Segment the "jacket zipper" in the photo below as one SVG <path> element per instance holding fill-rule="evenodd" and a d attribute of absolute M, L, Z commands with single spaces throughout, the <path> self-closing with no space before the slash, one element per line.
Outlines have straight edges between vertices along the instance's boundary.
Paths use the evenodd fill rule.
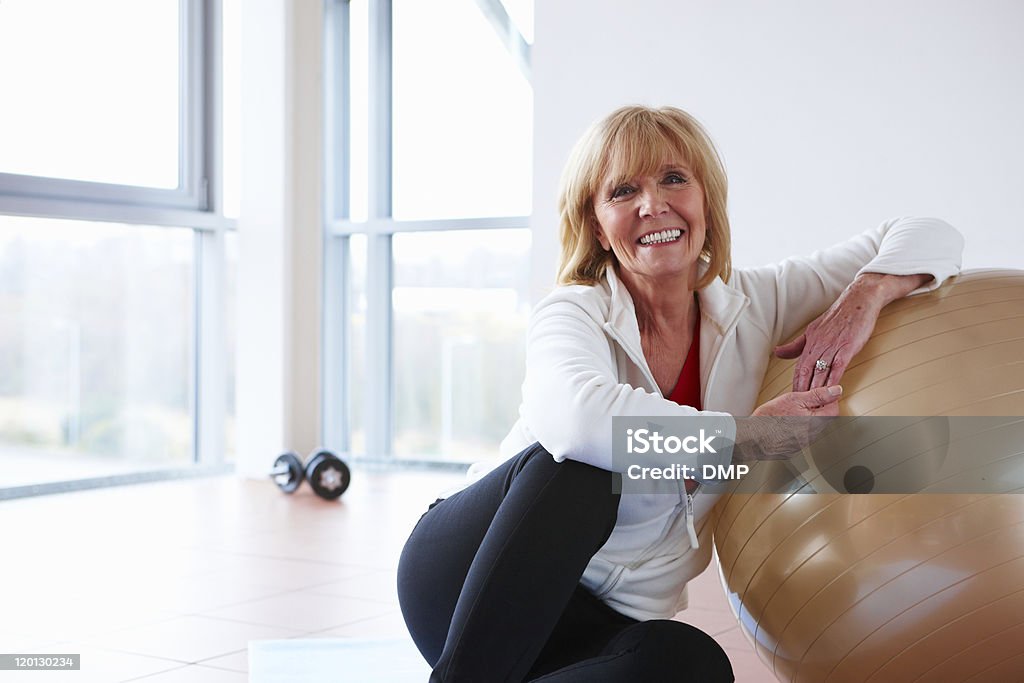
<path fill-rule="evenodd" d="M 646 360 L 640 353 L 639 357 L 633 348 L 624 341 L 610 322 L 606 322 L 602 325 L 606 333 L 623 349 L 633 362 L 642 372 L 649 387 L 657 387 L 657 383 L 650 371 Z M 732 317 L 728 325 L 719 336 L 713 352 L 714 357 L 708 378 L 707 386 L 712 386 L 722 354 L 720 352 L 727 339 L 733 332 L 742 312 L 749 304 L 748 298 Z M 695 526 L 693 506 L 693 494 L 686 492 L 684 514 L 686 527 L 691 549 L 699 549 L 699 541 Z M 659 542 L 664 536 L 664 531 L 659 537 Z"/>
<path fill-rule="evenodd" d="M 689 537 L 691 549 L 695 550 L 699 548 L 699 542 L 695 526 L 693 507 L 693 495 L 687 491 L 686 498 L 685 518 L 687 531 Z"/>

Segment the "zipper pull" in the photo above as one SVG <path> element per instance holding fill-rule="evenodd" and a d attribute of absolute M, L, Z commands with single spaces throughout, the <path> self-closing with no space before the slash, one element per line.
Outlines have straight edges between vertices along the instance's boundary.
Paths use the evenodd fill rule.
<path fill-rule="evenodd" d="M 686 494 L 686 525 L 691 547 L 693 549 L 699 549 L 699 544 L 698 537 L 695 529 L 693 507 L 693 501 L 692 494 L 688 492 Z"/>

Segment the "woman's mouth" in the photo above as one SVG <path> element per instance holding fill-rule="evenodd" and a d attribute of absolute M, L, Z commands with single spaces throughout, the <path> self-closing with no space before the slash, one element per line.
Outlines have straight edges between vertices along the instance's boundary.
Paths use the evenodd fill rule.
<path fill-rule="evenodd" d="M 673 242 L 679 239 L 682 235 L 683 230 L 677 229 L 667 229 L 661 231 L 647 234 L 638 239 L 638 243 L 645 246 Z"/>

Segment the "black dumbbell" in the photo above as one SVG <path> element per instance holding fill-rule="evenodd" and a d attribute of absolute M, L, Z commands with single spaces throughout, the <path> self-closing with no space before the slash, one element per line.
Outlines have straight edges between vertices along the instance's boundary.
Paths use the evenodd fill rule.
<path fill-rule="evenodd" d="M 315 493 L 326 500 L 334 500 L 341 496 L 350 485 L 351 473 L 347 465 L 330 451 L 320 450 L 313 454 L 305 468 L 297 455 L 293 452 L 284 453 L 277 458 L 270 473 L 276 484 L 283 492 L 290 494 L 298 488 L 304 479 L 308 479 Z"/>
<path fill-rule="evenodd" d="M 311 457 L 305 469 L 306 478 L 317 495 L 327 500 L 334 500 L 341 496 L 349 486 L 351 479 L 351 473 L 349 467 L 339 458 L 329 451 L 319 450 Z"/>
<path fill-rule="evenodd" d="M 276 484 L 283 492 L 289 494 L 295 491 L 303 481 L 304 475 L 303 467 L 298 455 L 293 452 L 287 452 L 277 457 L 270 473 Z"/>

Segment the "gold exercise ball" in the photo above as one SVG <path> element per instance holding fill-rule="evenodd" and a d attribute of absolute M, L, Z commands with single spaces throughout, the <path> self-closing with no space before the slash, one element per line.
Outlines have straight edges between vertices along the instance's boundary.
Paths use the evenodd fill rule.
<path fill-rule="evenodd" d="M 714 533 L 722 580 L 734 612 L 759 655 L 780 681 L 812 683 L 934 681 L 1024 681 L 1024 493 L 880 493 L 860 495 L 841 494 L 843 477 L 827 476 L 834 466 L 811 454 L 806 484 L 821 494 L 737 493 L 722 498 Z M 968 271 L 933 292 L 894 302 L 882 312 L 871 339 L 843 376 L 842 414 L 850 416 L 1024 416 L 1024 270 Z M 971 469 L 970 451 L 941 426 L 922 430 L 917 438 L 936 441 L 918 449 L 929 456 L 920 462 L 937 471 L 959 461 L 954 483 L 974 476 L 980 483 L 997 468 L 1003 491 L 1024 490 L 1019 456 Z M 758 404 L 790 389 L 793 362 L 776 359 L 769 365 Z M 1023 417 L 997 421 L 1010 457 L 1024 453 Z M 952 487 L 929 490 L 978 490 Z"/>

